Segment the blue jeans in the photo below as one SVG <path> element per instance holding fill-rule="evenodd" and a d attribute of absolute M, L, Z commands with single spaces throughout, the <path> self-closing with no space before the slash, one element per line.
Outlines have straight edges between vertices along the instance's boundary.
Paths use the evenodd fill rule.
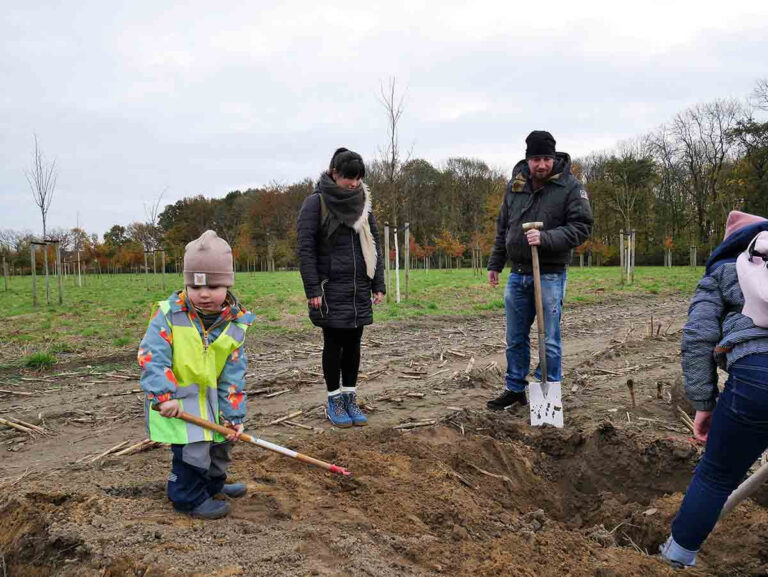
<path fill-rule="evenodd" d="M 516 392 L 523 392 L 527 384 L 526 378 L 530 371 L 530 342 L 529 333 L 535 317 L 535 297 L 533 275 L 512 272 L 509 277 L 505 291 L 506 333 L 507 346 L 506 351 L 507 368 L 505 385 L 508 390 Z M 547 381 L 552 382 L 561 382 L 561 362 L 562 354 L 560 325 L 563 301 L 566 283 L 566 272 L 541 274 L 542 299 L 546 337 Z M 536 379 L 541 379 L 540 368 L 536 368 Z"/>
<path fill-rule="evenodd" d="M 698 550 L 716 524 L 722 508 L 730 494 L 744 478 L 750 467 L 768 447 L 768 354 L 754 354 L 738 360 L 730 368 L 724 391 L 716 404 L 704 454 L 697 467 L 680 509 L 672 524 L 672 537 L 676 544 L 692 553 Z"/>

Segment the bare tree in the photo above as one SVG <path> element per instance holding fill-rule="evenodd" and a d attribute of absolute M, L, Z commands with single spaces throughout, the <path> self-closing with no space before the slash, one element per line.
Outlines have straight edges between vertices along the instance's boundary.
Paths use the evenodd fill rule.
<path fill-rule="evenodd" d="M 385 189 L 380 197 L 394 226 L 398 226 L 398 217 L 404 202 L 404 195 L 399 182 L 403 161 L 400 151 L 398 129 L 401 118 L 404 111 L 404 95 L 397 96 L 396 79 L 392 76 L 386 86 L 380 85 L 379 99 L 386 112 L 388 137 L 386 146 L 380 150 L 380 162 L 383 174 Z"/>
<path fill-rule="evenodd" d="M 724 169 L 731 156 L 733 142 L 729 134 L 743 115 L 743 106 L 736 100 L 719 100 L 707 104 L 694 106 L 677 115 L 673 121 L 671 129 L 678 144 L 682 159 L 685 165 L 699 233 L 699 239 L 704 245 L 718 237 L 728 210 L 729 201 L 721 195 L 721 177 Z M 718 210 L 713 213 L 713 207 Z"/>
<path fill-rule="evenodd" d="M 56 161 L 47 162 L 38 143 L 38 138 L 34 134 L 34 148 L 31 168 L 24 172 L 32 192 L 34 202 L 40 208 L 43 227 L 43 241 L 46 241 L 47 229 L 47 217 L 55 190 L 57 178 Z M 44 252 L 44 266 L 47 302 L 50 306 L 50 290 L 48 264 L 48 252 L 46 246 Z"/>
<path fill-rule="evenodd" d="M 751 102 L 754 107 L 760 110 L 768 112 L 768 78 L 758 79 L 752 94 Z"/>

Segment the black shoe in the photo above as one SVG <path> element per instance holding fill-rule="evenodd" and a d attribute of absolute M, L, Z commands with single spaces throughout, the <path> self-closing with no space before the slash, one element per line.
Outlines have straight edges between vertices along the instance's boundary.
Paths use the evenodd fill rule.
<path fill-rule="evenodd" d="M 514 392 L 506 389 L 500 396 L 487 402 L 487 408 L 491 410 L 505 410 L 513 407 L 518 404 L 525 407 L 528 403 L 525 392 Z"/>

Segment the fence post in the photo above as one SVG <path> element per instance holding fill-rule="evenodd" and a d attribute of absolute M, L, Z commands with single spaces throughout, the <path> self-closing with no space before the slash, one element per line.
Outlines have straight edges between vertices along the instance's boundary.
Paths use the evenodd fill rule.
<path fill-rule="evenodd" d="M 620 273 L 621 285 L 625 284 L 625 252 L 624 235 L 624 231 L 620 229 L 620 235 L 619 233 L 620 241 L 620 245 L 619 250 L 621 275 Z"/>
<path fill-rule="evenodd" d="M 407 221 L 404 226 L 404 253 L 405 257 L 404 261 L 405 275 L 405 300 L 408 300 L 409 283 L 410 261 L 410 231 L 409 224 Z"/>
<path fill-rule="evenodd" d="M 390 278 L 390 267 L 389 244 L 389 223 L 385 222 L 384 230 L 385 246 L 385 252 L 384 256 L 385 264 L 385 284 L 387 288 L 386 295 L 386 301 L 389 302 L 390 300 L 391 287 Z"/>
<path fill-rule="evenodd" d="M 163 294 L 165 294 L 166 290 L 166 252 L 163 248 L 162 253 L 162 282 Z"/>
<path fill-rule="evenodd" d="M 148 268 L 147 251 L 145 248 L 144 255 L 144 266 L 145 278 L 146 290 L 149 291 L 150 289 L 149 285 Z"/>
<path fill-rule="evenodd" d="M 38 307 L 37 285 L 36 272 L 36 264 L 35 259 L 36 245 L 34 242 L 30 244 L 31 269 L 32 279 L 33 303 L 33 307 Z"/>
<path fill-rule="evenodd" d="M 58 285 L 58 296 L 59 304 L 62 305 L 63 301 L 62 270 L 61 255 L 61 245 L 60 241 L 55 241 L 56 251 L 56 262 Z"/>
<path fill-rule="evenodd" d="M 8 290 L 8 264 L 6 261 L 6 259 L 4 255 L 2 264 L 3 266 L 4 286 L 6 293 Z"/>
<path fill-rule="evenodd" d="M 399 247 L 397 233 L 397 227 L 394 227 L 394 237 L 395 259 L 395 269 L 396 299 L 396 303 L 400 304 L 400 288 L 399 265 Z"/>
<path fill-rule="evenodd" d="M 630 255 L 630 284 L 634 284 L 634 278 L 636 259 L 636 232 L 633 228 L 631 232 Z"/>

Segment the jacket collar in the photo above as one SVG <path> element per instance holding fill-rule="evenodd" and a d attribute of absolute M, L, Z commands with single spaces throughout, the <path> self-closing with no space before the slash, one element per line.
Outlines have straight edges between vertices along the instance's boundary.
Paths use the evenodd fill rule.
<path fill-rule="evenodd" d="M 709 274 L 719 266 L 728 262 L 735 262 L 739 254 L 745 250 L 751 241 L 759 232 L 768 231 L 768 221 L 763 221 L 742 228 L 733 233 L 718 246 L 714 250 L 711 254 L 706 263 L 706 274 Z"/>
<path fill-rule="evenodd" d="M 516 164 L 513 170 L 512 178 L 509 182 L 507 188 L 508 192 L 530 192 L 530 170 L 527 162 L 524 158 Z M 557 152 L 553 168 L 553 174 L 549 178 L 547 182 L 559 186 L 566 186 L 567 177 L 570 175 L 571 159 L 569 153 Z"/>
<path fill-rule="evenodd" d="M 228 291 L 225 303 L 225 307 L 222 312 L 224 321 L 235 321 L 251 326 L 255 320 L 255 316 L 244 308 L 233 294 Z M 188 312 L 191 317 L 196 318 L 197 314 L 185 291 L 175 291 L 169 298 L 171 312 Z"/>

